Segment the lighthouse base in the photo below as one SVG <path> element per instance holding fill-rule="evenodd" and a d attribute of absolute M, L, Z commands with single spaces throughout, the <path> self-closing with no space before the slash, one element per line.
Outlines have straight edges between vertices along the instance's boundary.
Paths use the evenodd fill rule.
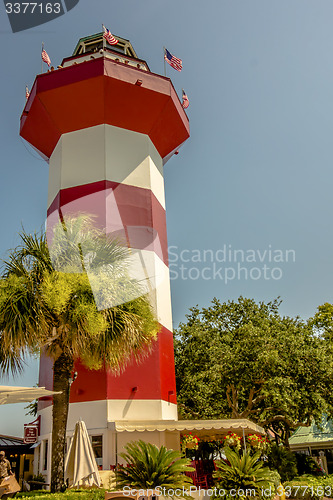
<path fill-rule="evenodd" d="M 141 440 L 155 444 L 159 447 L 163 445 L 170 449 L 180 450 L 180 443 L 179 430 L 131 431 L 117 431 L 117 422 L 145 421 L 148 423 L 152 421 L 168 422 L 177 420 L 177 404 L 161 400 L 103 400 L 101 401 L 70 403 L 67 430 L 67 448 L 73 435 L 76 422 L 81 418 L 85 423 L 95 452 L 98 467 L 103 470 L 109 470 L 118 463 L 124 463 L 120 455 L 125 449 L 125 445 L 131 441 Z M 34 466 L 34 475 L 41 473 L 45 478 L 45 482 L 49 485 L 51 477 L 51 453 L 52 431 L 52 406 L 48 406 L 37 413 L 41 416 L 41 425 L 38 445 L 35 449 Z"/>

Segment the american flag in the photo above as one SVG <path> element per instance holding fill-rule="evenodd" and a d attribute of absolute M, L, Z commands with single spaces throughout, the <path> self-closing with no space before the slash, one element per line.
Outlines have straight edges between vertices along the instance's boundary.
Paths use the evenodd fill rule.
<path fill-rule="evenodd" d="M 25 88 L 26 89 L 25 92 L 26 99 L 28 99 L 30 94 L 28 87 L 27 85 Z"/>
<path fill-rule="evenodd" d="M 182 60 L 178 58 L 173 55 L 165 48 L 164 49 L 164 58 L 167 63 L 172 67 L 178 71 L 181 71 L 182 69 Z"/>
<path fill-rule="evenodd" d="M 184 109 L 188 108 L 189 104 L 189 100 L 186 93 L 185 92 L 183 88 L 182 91 L 182 106 Z"/>
<path fill-rule="evenodd" d="M 43 47 L 41 55 L 43 62 L 44 62 L 49 66 L 51 65 L 51 61 L 47 53 Z"/>
<path fill-rule="evenodd" d="M 103 25 L 104 32 L 103 36 L 110 45 L 115 45 L 119 42 L 118 41 L 111 33 L 110 30 L 109 30 Z"/>

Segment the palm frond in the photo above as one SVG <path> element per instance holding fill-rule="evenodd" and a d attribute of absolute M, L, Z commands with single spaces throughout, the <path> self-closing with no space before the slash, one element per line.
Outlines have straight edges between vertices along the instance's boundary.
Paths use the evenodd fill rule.
<path fill-rule="evenodd" d="M 147 297 L 137 282 L 130 277 L 128 270 L 128 250 L 93 226 L 94 219 L 86 214 L 79 217 L 68 217 L 54 227 L 53 234 L 27 234 L 24 230 L 20 236 L 21 242 L 3 263 L 0 285 L 0 329 L 3 333 L 3 343 L 6 349 L 13 344 L 18 349 L 44 349 L 55 358 L 63 350 L 80 359 L 89 367 L 95 369 L 105 365 L 111 369 L 120 371 L 133 359 L 141 360 L 147 355 L 158 330 L 158 326 Z"/>
<path fill-rule="evenodd" d="M 233 489 L 246 491 L 247 490 L 254 490 L 257 496 L 261 496 L 262 490 L 270 487 L 275 488 L 275 479 L 273 473 L 264 464 L 260 459 L 261 452 L 258 452 L 253 455 L 248 451 L 240 455 L 238 451 L 234 451 L 227 447 L 224 452 L 229 463 L 221 460 L 218 464 L 218 471 L 213 474 L 217 481 L 217 485 L 227 491 Z"/>
<path fill-rule="evenodd" d="M 122 458 L 127 462 L 127 467 L 121 466 L 117 473 L 117 487 L 121 486 L 129 485 L 133 488 L 142 489 L 153 489 L 157 487 L 166 488 L 166 490 L 187 487 L 192 484 L 192 480 L 185 475 L 184 472 L 195 470 L 189 466 L 190 461 L 181 457 L 180 453 L 173 450 L 169 450 L 163 446 L 159 448 L 155 445 L 139 440 L 140 441 L 128 443 L 125 447 L 126 452 L 121 454 Z"/>

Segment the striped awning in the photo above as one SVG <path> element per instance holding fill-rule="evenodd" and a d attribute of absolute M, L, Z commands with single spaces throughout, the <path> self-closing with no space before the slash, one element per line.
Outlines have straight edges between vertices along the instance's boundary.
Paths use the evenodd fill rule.
<path fill-rule="evenodd" d="M 190 431 L 196 431 L 197 435 L 203 438 L 206 436 L 211 439 L 214 436 L 220 437 L 225 435 L 230 431 L 234 432 L 239 435 L 245 435 L 254 433 L 264 435 L 265 433 L 263 428 L 247 419 L 227 419 L 223 420 L 188 420 L 172 421 L 168 420 L 148 421 L 117 421 L 108 423 L 108 429 L 120 432 L 129 432 L 176 431 L 184 434 Z"/>

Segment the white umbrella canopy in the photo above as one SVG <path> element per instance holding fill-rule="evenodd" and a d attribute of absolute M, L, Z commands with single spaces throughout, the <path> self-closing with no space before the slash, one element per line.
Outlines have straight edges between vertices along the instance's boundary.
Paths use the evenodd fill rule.
<path fill-rule="evenodd" d="M 92 447 L 85 423 L 81 420 L 76 423 L 74 434 L 69 447 L 65 460 L 65 479 L 68 479 L 70 487 L 87 486 L 101 486 L 100 476 Z"/>
<path fill-rule="evenodd" d="M 0 386 L 0 405 L 27 402 L 31 402 L 39 398 L 47 396 L 51 396 L 55 394 L 59 394 L 59 392 L 56 392 L 45 389 L 45 387 L 27 387 L 5 386 Z"/>

